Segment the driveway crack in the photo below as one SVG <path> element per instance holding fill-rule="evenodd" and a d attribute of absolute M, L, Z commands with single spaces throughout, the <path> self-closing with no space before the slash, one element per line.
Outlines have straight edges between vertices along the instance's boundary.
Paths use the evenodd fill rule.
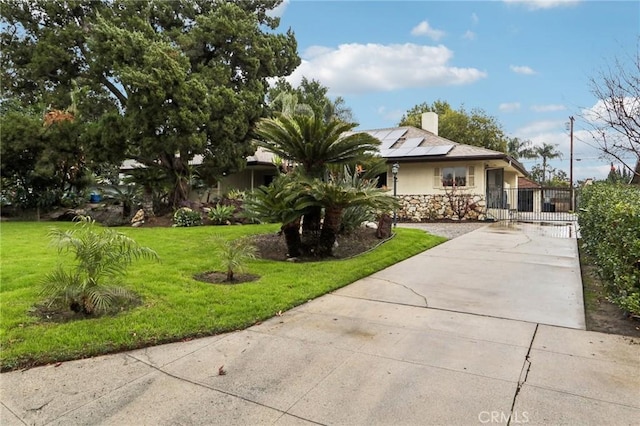
<path fill-rule="evenodd" d="M 530 356 L 534 340 L 538 330 L 539 324 L 536 324 L 525 359 L 523 365 L 511 406 L 509 418 L 507 425 L 511 424 L 512 419 L 514 419 L 514 409 L 518 395 L 526 381 L 532 365 L 530 360 Z M 515 418 L 517 418 L 517 412 L 516 414 Z"/>
<path fill-rule="evenodd" d="M 424 300 L 425 308 L 428 308 L 429 306 L 427 298 L 423 295 L 417 292 L 412 288 L 407 286 L 407 285 L 386 279 L 376 278 L 377 280 L 388 282 L 388 283 L 400 286 L 408 290 L 417 296 L 423 299 Z"/>

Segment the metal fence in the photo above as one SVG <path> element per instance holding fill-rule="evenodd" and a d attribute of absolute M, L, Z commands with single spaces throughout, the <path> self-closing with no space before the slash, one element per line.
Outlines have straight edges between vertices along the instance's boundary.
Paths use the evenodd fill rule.
<path fill-rule="evenodd" d="M 555 222 L 559 221 L 568 222 L 577 220 L 576 214 L 578 197 L 575 189 L 567 188 L 542 187 L 540 188 L 528 188 L 497 190 L 489 190 L 486 197 L 487 218 L 498 220 L 512 220 L 532 222 Z"/>

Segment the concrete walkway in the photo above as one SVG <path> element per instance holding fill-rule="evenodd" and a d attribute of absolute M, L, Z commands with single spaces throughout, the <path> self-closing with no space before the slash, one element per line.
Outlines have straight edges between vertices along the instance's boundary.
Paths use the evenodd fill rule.
<path fill-rule="evenodd" d="M 624 337 L 584 331 L 584 317 L 575 239 L 558 229 L 518 226 L 484 228 L 450 241 L 438 247 L 244 331 L 90 359 L 8 373 L 1 375 L 0 420 L 1 425 L 47 424 L 64 425 L 241 425 L 264 424 L 289 425 L 324 424 L 365 425 L 539 424 L 622 425 L 640 423 L 640 342 Z"/>

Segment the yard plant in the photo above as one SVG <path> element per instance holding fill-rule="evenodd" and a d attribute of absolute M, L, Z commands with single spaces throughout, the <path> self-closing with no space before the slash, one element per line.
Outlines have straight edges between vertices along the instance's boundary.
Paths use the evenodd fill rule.
<path fill-rule="evenodd" d="M 226 273 L 226 282 L 233 282 L 235 278 L 235 272 L 242 272 L 246 269 L 248 261 L 256 258 L 257 249 L 248 238 L 243 238 L 231 240 L 227 240 L 217 236 L 218 246 L 214 253 L 218 259 L 223 268 Z"/>
<path fill-rule="evenodd" d="M 593 258 L 599 273 L 607 285 L 608 298 L 627 312 L 636 315 L 640 315 L 640 187 L 631 185 L 611 184 L 602 182 L 586 187 L 582 194 L 581 202 L 582 206 L 578 217 L 584 250 Z"/>
<path fill-rule="evenodd" d="M 130 265 L 124 287 L 136 292 L 140 299 L 138 306 L 114 314 L 64 322 L 53 322 L 37 310 L 43 301 L 40 291 L 40 282 L 43 276 L 56 267 L 57 255 L 45 239 L 51 223 L 19 222 L 2 222 L 0 232 L 1 249 L 0 268 L 2 311 L 0 322 L 1 368 L 6 370 L 97 355 L 221 333 L 244 328 L 375 272 L 444 241 L 418 230 L 398 229 L 396 237 L 367 253 L 351 259 L 306 263 L 298 263 L 253 259 L 246 261 L 247 273 L 260 276 L 259 280 L 235 285 L 214 285 L 193 279 L 196 274 L 219 267 L 219 259 L 215 252 L 217 241 L 211 237 L 211 227 L 189 227 L 123 228 L 118 230 L 143 246 L 151 247 L 160 256 L 161 262 L 137 262 Z M 217 228 L 215 232 L 230 241 L 258 234 L 273 233 L 279 229 L 278 224 L 233 226 Z M 72 231 L 76 225 L 67 222 L 55 226 Z"/>
<path fill-rule="evenodd" d="M 157 254 L 147 247 L 140 246 L 131 238 L 112 229 L 98 230 L 94 221 L 88 217 L 79 216 L 74 229 L 64 230 L 53 228 L 49 231 L 49 235 L 59 254 L 73 253 L 74 265 L 67 267 L 60 264 L 44 277 L 42 293 L 48 300 L 49 306 L 59 302 L 68 306 L 70 310 L 90 315 L 109 311 L 119 299 L 134 299 L 135 293 L 118 284 L 125 275 L 128 267 L 134 260 L 141 258 L 157 259 Z"/>

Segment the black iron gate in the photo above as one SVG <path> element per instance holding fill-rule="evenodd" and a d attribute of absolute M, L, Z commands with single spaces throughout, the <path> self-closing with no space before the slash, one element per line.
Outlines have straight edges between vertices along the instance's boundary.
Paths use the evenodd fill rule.
<path fill-rule="evenodd" d="M 577 220 L 575 212 L 578 207 L 576 203 L 578 198 L 574 189 L 563 187 L 540 187 L 536 188 L 503 189 L 499 195 L 493 191 L 491 195 L 491 200 L 487 199 L 487 218 L 498 220 L 512 220 L 530 222 L 555 222 L 560 221 L 565 222 Z"/>

